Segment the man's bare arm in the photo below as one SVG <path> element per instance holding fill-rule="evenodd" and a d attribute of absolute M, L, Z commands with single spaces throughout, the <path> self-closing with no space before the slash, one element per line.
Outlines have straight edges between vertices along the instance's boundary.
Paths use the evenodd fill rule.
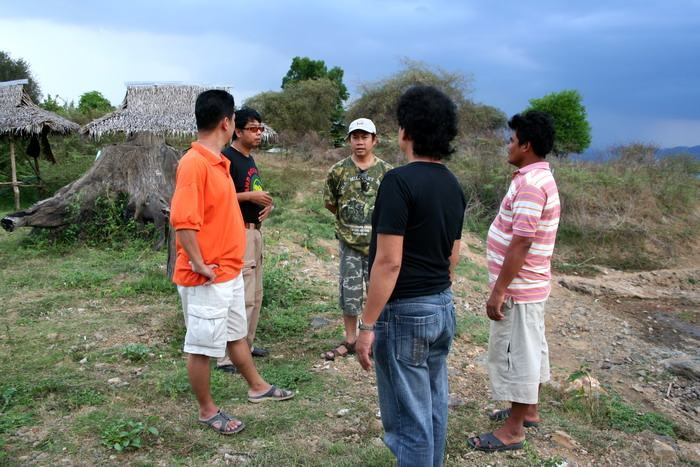
<path fill-rule="evenodd" d="M 204 285 L 210 285 L 216 277 L 215 271 L 213 270 L 219 266 L 215 264 L 208 265 L 204 263 L 199 245 L 196 237 L 197 231 L 190 229 L 176 230 L 176 236 L 177 240 L 183 248 L 189 257 L 193 272 L 197 273 L 205 277 L 207 280 Z"/>

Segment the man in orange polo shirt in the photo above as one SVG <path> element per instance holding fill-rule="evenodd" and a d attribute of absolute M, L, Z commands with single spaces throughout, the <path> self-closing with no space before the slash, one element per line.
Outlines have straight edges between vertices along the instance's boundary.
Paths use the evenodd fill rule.
<path fill-rule="evenodd" d="M 228 92 L 221 90 L 208 90 L 199 95 L 194 106 L 199 137 L 179 162 L 171 208 L 170 222 L 176 230 L 177 256 L 173 281 L 177 284 L 182 303 L 187 329 L 183 351 L 189 354 L 187 366 L 191 386 L 199 404 L 199 421 L 226 435 L 240 432 L 246 425 L 216 407 L 211 395 L 209 385 L 210 376 L 209 357 L 221 358 L 227 353 L 249 385 L 248 400 L 254 404 L 268 400 L 285 400 L 293 397 L 294 393 L 268 384 L 259 374 L 254 365 L 246 339 L 247 327 L 243 280 L 241 273 L 245 248 L 245 235 L 242 216 L 229 172 L 230 163 L 221 153 L 221 149 L 230 141 L 234 130 L 234 99 Z"/>

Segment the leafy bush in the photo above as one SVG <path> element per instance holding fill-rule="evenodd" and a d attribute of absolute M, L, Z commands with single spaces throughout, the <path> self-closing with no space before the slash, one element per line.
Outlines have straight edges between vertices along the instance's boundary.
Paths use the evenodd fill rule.
<path fill-rule="evenodd" d="M 335 82 L 327 78 L 291 82 L 281 92 L 263 92 L 248 99 L 245 104 L 259 111 L 267 123 L 280 133 L 281 143 L 288 145 L 292 145 L 306 133 L 313 132 L 325 138 L 330 138 L 332 123 L 336 114 L 336 106 L 338 99 L 339 91 Z"/>
<path fill-rule="evenodd" d="M 102 432 L 102 444 L 118 452 L 126 450 L 134 450 L 142 447 L 144 437 L 158 437 L 159 431 L 153 426 L 147 425 L 142 422 L 133 420 L 118 420 L 107 426 Z"/>
<path fill-rule="evenodd" d="M 122 351 L 122 356 L 130 361 L 135 362 L 145 361 L 148 357 L 152 350 L 147 346 L 143 344 L 139 343 L 130 343 L 125 346 Z"/>
<path fill-rule="evenodd" d="M 385 79 L 376 82 L 360 84 L 361 96 L 350 105 L 346 115 L 347 122 L 362 117 L 371 118 L 377 126 L 380 135 L 392 134 L 398 130 L 398 124 L 396 118 L 396 104 L 401 94 L 410 86 L 419 84 L 435 86 L 447 94 L 457 105 L 460 118 L 460 133 L 464 136 L 496 132 L 503 128 L 506 122 L 505 114 L 496 108 L 475 103 L 466 98 L 471 92 L 472 77 L 439 69 L 432 69 L 420 62 L 404 60 L 404 69 Z"/>

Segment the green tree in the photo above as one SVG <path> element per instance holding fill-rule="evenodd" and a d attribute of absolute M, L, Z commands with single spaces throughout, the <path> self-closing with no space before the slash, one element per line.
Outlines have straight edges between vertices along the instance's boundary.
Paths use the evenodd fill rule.
<path fill-rule="evenodd" d="M 555 138 L 553 151 L 556 156 L 563 157 L 573 153 L 581 153 L 591 145 L 591 127 L 587 120 L 586 110 L 582 102 L 582 98 L 577 90 L 566 90 L 548 94 L 541 98 L 531 99 L 528 110 L 534 109 L 549 113 L 554 120 L 555 132 Z"/>
<path fill-rule="evenodd" d="M 336 110 L 338 93 L 336 84 L 327 78 L 311 79 L 288 84 L 281 92 L 268 91 L 258 94 L 246 100 L 245 105 L 256 109 L 262 114 L 265 121 L 287 138 L 292 139 L 299 138 L 307 133 L 314 132 L 323 137 L 327 138 L 332 136 L 329 124 Z"/>
<path fill-rule="evenodd" d="M 78 103 L 78 110 L 85 115 L 93 118 L 101 116 L 113 110 L 111 103 L 98 91 L 91 91 L 82 94 Z"/>
<path fill-rule="evenodd" d="M 330 127 L 330 133 L 336 144 L 339 144 L 345 136 L 344 113 L 344 107 L 343 103 L 349 98 L 349 93 L 347 88 L 343 81 L 344 71 L 339 67 L 334 67 L 328 70 L 324 60 L 314 60 L 308 57 L 300 57 L 298 56 L 293 58 L 290 68 L 282 81 L 282 89 L 286 90 L 297 83 L 309 80 L 319 80 L 326 79 L 335 85 L 337 92 L 334 109 L 329 117 Z"/>
<path fill-rule="evenodd" d="M 41 92 L 39 84 L 36 80 L 31 72 L 30 66 L 28 62 L 21 58 L 17 59 L 13 59 L 7 52 L 0 51 L 0 81 L 7 81 L 23 79 L 28 79 L 28 83 L 24 88 L 35 103 L 39 103 L 41 96 Z"/>

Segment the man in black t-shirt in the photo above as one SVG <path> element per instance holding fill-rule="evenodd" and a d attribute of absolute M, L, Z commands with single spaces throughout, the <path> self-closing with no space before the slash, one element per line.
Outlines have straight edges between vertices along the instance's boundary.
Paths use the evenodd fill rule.
<path fill-rule="evenodd" d="M 451 142 L 457 134 L 457 113 L 455 104 L 441 91 L 429 86 L 413 86 L 400 97 L 397 109 L 399 145 L 409 163 L 389 171 L 380 185 L 373 213 L 369 263 L 370 277 L 367 299 L 360 321 L 356 350 L 360 363 L 365 370 L 371 369 L 370 346 L 373 351 L 381 417 L 385 432 L 384 441 L 397 458 L 398 465 L 442 466 L 447 428 L 448 392 L 446 359 L 455 330 L 455 311 L 450 287 L 459 252 L 466 202 L 458 180 L 442 162 L 452 153 Z"/>
<path fill-rule="evenodd" d="M 245 107 L 235 112 L 235 129 L 230 147 L 224 149 L 223 153 L 231 162 L 230 172 L 234 183 L 246 231 L 246 248 L 242 272 L 244 283 L 246 312 L 248 328 L 247 340 L 253 356 L 265 356 L 269 353 L 266 349 L 254 347 L 253 345 L 262 303 L 263 285 L 263 274 L 262 262 L 263 240 L 260 228 L 262 223 L 269 215 L 273 208 L 273 200 L 269 193 L 264 190 L 262 180 L 251 152 L 261 144 L 264 128 L 260 114 L 254 109 Z M 237 371 L 228 356 L 217 359 L 217 369 L 233 373 Z"/>

